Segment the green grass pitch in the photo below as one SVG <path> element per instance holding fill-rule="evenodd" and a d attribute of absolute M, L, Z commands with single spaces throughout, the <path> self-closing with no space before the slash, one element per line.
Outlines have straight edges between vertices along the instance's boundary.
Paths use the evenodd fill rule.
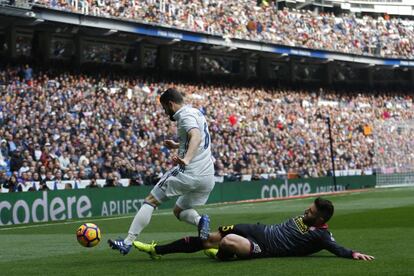
<path fill-rule="evenodd" d="M 202 252 L 194 254 L 175 254 L 164 256 L 161 260 L 153 261 L 144 254 L 135 250 L 125 257 L 115 251 L 108 249 L 106 239 L 125 235 L 133 216 L 90 219 L 82 221 L 73 221 L 0 228 L 0 275 L 244 275 L 414 275 L 414 188 L 404 189 L 379 189 L 366 192 L 342 195 L 326 196 L 334 202 L 336 211 L 328 226 L 339 243 L 347 247 L 358 250 L 376 257 L 373 262 L 356 261 L 338 258 L 325 251 L 309 257 L 275 258 L 228 262 L 220 262 L 206 258 Z M 212 221 L 212 227 L 237 223 L 278 223 L 292 216 L 300 214 L 312 202 L 313 198 L 305 198 L 270 202 L 221 205 L 210 205 L 200 208 L 200 212 L 210 214 Z M 167 242 L 189 235 L 197 235 L 194 227 L 178 221 L 172 214 L 171 210 L 161 210 L 155 212 L 150 224 L 138 239 L 145 242 L 153 241 Z M 103 235 L 103 240 L 96 248 L 83 248 L 76 241 L 75 231 L 82 222 L 93 222 L 99 226 Z"/>

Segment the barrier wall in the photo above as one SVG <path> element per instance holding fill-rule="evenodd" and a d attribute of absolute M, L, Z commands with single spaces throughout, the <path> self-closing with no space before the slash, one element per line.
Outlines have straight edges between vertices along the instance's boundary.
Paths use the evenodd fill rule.
<path fill-rule="evenodd" d="M 53 221 L 91 217 L 110 216 L 135 213 L 140 207 L 152 187 L 144 186 L 134 187 L 102 188 L 47 191 L 41 192 L 28 192 L 0 194 L 0 226 L 25 223 Z M 288 181 L 280 180 L 269 180 L 245 182 L 231 182 L 217 183 L 210 196 L 208 203 L 213 203 L 252 199 L 256 199 L 278 197 L 278 198 L 291 196 L 333 191 L 332 178 L 326 177 L 314 179 L 292 179 Z M 337 190 L 343 190 L 375 187 L 375 176 L 349 176 L 337 178 Z M 160 208 L 169 208 L 174 205 L 175 199 L 164 203 Z"/>

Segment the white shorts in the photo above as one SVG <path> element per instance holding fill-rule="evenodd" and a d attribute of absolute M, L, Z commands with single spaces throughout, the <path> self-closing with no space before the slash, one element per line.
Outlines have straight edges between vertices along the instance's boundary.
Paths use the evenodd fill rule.
<path fill-rule="evenodd" d="M 159 181 L 151 191 L 151 195 L 160 203 L 161 203 L 175 196 L 179 196 L 175 204 L 182 209 L 189 209 L 197 206 L 204 205 L 207 201 L 210 193 L 214 187 L 215 183 L 214 175 L 198 176 L 194 176 L 185 174 L 180 171 L 179 167 L 174 167 L 163 175 Z"/>

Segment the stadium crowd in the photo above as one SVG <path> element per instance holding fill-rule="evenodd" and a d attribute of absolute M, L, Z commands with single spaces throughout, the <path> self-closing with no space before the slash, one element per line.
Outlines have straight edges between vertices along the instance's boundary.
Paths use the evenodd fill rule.
<path fill-rule="evenodd" d="M 273 1 L 265 1 L 266 4 L 258 5 L 256 0 L 198 0 L 194 1 L 182 0 L 146 0 L 142 1 L 130 0 L 63 0 L 59 1 L 51 0 L 33 0 L 34 4 L 56 9 L 87 14 L 102 17 L 112 17 L 118 19 L 130 20 L 222 36 L 226 39 L 243 39 L 268 42 L 291 46 L 337 51 L 346 53 L 389 57 L 414 58 L 414 21 L 397 18 L 391 18 L 387 15 L 374 18 L 370 16 L 357 17 L 350 14 L 335 15 L 331 13 L 322 13 L 318 14 L 305 10 L 290 10 L 286 8 L 278 10 Z"/>
<path fill-rule="evenodd" d="M 244 175 L 250 175 L 253 180 L 294 173 L 299 177 L 313 177 L 329 175 L 331 167 L 326 114 L 331 117 L 337 170 L 359 169 L 364 173 L 373 170 L 374 140 L 372 133 L 374 122 L 395 118 L 399 120 L 414 119 L 412 96 L 402 93 L 387 93 L 367 94 L 357 91 L 344 93 L 324 90 L 269 89 L 254 87 L 234 87 L 222 84 L 208 85 L 164 82 L 138 78 L 91 76 L 79 74 L 42 72 L 35 73 L 28 65 L 24 67 L 8 67 L 0 71 L 0 184 L 13 190 L 29 181 L 106 179 L 106 186 L 117 186 L 121 178 L 131 178 L 131 185 L 153 185 L 172 164 L 169 158 L 171 153 L 163 144 L 163 139 L 175 139 L 175 125 L 170 123 L 158 102 L 160 93 L 168 87 L 174 87 L 185 94 L 187 102 L 200 109 L 207 117 L 212 138 L 212 148 L 215 159 L 216 174 L 228 180 L 238 180 Z"/>

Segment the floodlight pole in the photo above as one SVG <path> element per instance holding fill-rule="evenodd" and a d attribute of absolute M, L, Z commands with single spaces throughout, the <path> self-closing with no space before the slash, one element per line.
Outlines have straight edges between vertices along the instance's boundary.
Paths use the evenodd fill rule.
<path fill-rule="evenodd" d="M 324 118 L 326 118 L 326 122 L 328 126 L 329 136 L 330 148 L 331 158 L 331 162 L 333 178 L 334 191 L 337 191 L 336 177 L 335 168 L 335 164 L 333 148 L 333 143 L 331 127 L 331 123 L 329 115 Z"/>

